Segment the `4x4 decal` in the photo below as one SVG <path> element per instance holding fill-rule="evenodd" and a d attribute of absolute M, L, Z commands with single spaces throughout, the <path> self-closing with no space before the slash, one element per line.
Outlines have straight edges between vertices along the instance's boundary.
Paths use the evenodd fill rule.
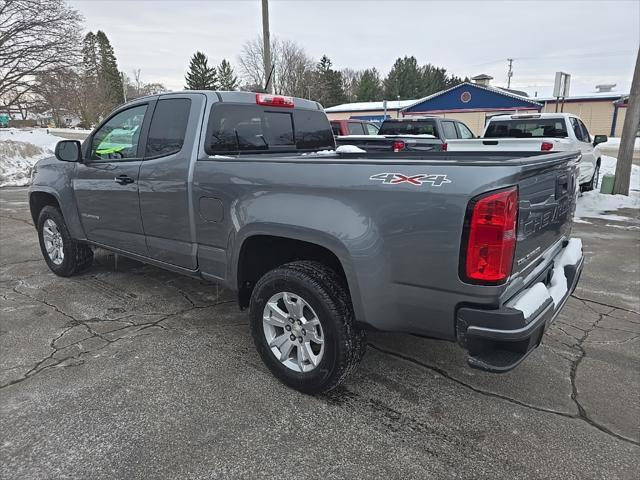
<path fill-rule="evenodd" d="M 419 186 L 426 183 L 439 188 L 442 184 L 453 183 L 447 177 L 447 175 L 439 174 L 427 174 L 407 175 L 399 173 L 381 173 L 370 176 L 370 180 L 380 181 L 385 184 L 398 184 L 407 183 Z"/>

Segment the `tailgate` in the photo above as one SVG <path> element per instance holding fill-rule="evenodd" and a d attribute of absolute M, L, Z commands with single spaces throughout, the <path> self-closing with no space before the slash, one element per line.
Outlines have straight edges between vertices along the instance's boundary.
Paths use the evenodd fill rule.
<path fill-rule="evenodd" d="M 502 151 L 516 152 L 525 151 L 541 151 L 543 139 L 526 139 L 492 138 L 490 139 L 482 139 L 452 140 L 448 141 L 448 151 L 474 151 L 479 152 Z"/>
<path fill-rule="evenodd" d="M 513 274 L 522 272 L 545 261 L 542 256 L 547 250 L 570 236 L 578 189 L 578 164 L 580 156 L 576 154 L 561 157 L 552 162 L 529 166 L 525 171 L 524 176 L 518 183 L 519 195 L 519 204 L 517 238 L 513 267 Z"/>

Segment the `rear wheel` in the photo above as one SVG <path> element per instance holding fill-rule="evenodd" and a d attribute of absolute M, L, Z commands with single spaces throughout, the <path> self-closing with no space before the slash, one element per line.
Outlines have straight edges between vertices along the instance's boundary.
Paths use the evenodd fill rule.
<path fill-rule="evenodd" d="M 581 186 L 581 191 L 584 192 L 591 191 L 597 188 L 598 182 L 599 182 L 600 166 L 601 165 L 597 164 L 594 170 L 594 172 L 592 178 L 589 182 L 582 185 Z"/>
<path fill-rule="evenodd" d="M 364 331 L 356 325 L 351 304 L 344 281 L 332 270 L 318 262 L 300 261 L 286 264 L 267 273 L 258 282 L 253 291 L 250 304 L 251 330 L 255 345 L 264 362 L 274 375 L 285 384 L 303 392 L 312 394 L 326 392 L 338 386 L 358 365 L 366 348 Z"/>
<path fill-rule="evenodd" d="M 89 246 L 76 241 L 70 235 L 63 217 L 57 208 L 50 206 L 45 206 L 41 211 L 38 220 L 38 230 L 40 247 L 44 258 L 50 269 L 57 275 L 65 277 L 71 276 L 89 267 L 93 260 L 93 252 Z"/>

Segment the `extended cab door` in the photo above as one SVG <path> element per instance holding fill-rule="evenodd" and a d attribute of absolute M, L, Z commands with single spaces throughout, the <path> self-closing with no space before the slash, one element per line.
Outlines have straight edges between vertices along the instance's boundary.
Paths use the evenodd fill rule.
<path fill-rule="evenodd" d="M 139 191 L 141 213 L 149 256 L 160 261 L 192 270 L 197 269 L 195 232 L 194 225 L 194 211 L 191 199 L 191 175 L 192 159 L 195 159 L 200 135 L 201 121 L 206 101 L 205 95 L 196 93 L 181 93 L 161 96 L 158 100 L 152 115 L 142 163 L 140 170 Z"/>
<path fill-rule="evenodd" d="M 88 138 L 85 146 L 84 161 L 77 164 L 73 184 L 78 210 L 87 238 L 94 242 L 110 247 L 141 255 L 147 255 L 147 249 L 143 232 L 138 194 L 138 178 L 142 157 L 144 140 L 154 102 L 153 100 L 127 106 L 111 116 Z"/>

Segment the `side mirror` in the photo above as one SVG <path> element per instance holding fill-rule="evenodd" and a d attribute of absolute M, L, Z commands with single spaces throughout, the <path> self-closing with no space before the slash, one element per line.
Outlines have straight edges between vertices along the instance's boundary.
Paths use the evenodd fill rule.
<path fill-rule="evenodd" d="M 593 143 L 593 146 L 595 146 L 601 143 L 604 143 L 608 141 L 608 139 L 607 135 L 595 135 Z"/>
<path fill-rule="evenodd" d="M 55 156 L 58 160 L 68 162 L 77 162 L 81 161 L 82 156 L 81 151 L 81 143 L 77 140 L 62 140 L 57 143 L 55 149 Z"/>

